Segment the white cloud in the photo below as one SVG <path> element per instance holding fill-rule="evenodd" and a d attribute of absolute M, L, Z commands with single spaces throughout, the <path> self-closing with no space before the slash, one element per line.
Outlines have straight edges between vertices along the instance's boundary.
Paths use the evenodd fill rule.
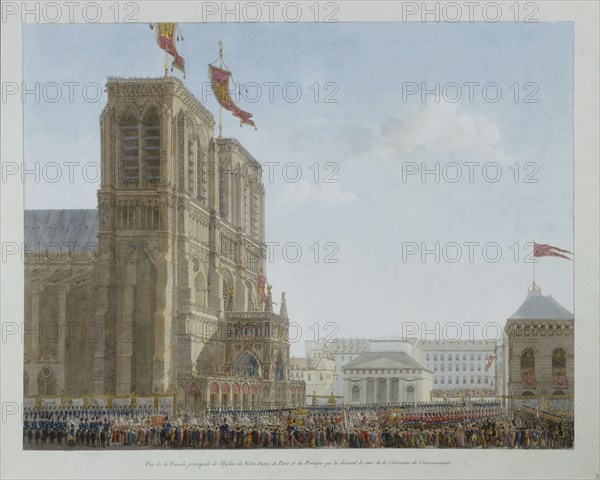
<path fill-rule="evenodd" d="M 342 192 L 338 183 L 317 183 L 306 181 L 300 181 L 296 183 L 290 183 L 286 188 L 281 195 L 280 200 L 284 204 L 317 202 L 321 204 L 334 205 L 356 202 L 357 198 L 355 194 L 351 192 Z"/>
<path fill-rule="evenodd" d="M 386 158 L 422 153 L 450 156 L 475 156 L 497 160 L 510 160 L 507 156 L 492 146 L 500 139 L 500 133 L 497 127 L 490 121 L 480 116 L 474 116 L 458 112 L 457 103 L 441 102 L 423 104 L 416 110 L 409 113 L 402 118 L 394 117 L 387 120 L 381 129 L 383 139 L 380 149 L 379 156 Z"/>

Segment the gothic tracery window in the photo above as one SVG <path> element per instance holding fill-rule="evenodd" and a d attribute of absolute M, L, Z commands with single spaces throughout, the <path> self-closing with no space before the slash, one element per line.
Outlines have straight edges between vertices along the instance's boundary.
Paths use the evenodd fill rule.
<path fill-rule="evenodd" d="M 249 377 L 256 377 L 259 373 L 259 364 L 257 358 L 247 350 L 240 355 L 236 361 L 234 368 L 234 374 L 237 375 Z"/>
<path fill-rule="evenodd" d="M 196 192 L 197 190 L 196 198 L 203 204 L 205 204 L 207 199 L 206 190 L 206 181 L 204 169 L 205 169 L 204 156 L 201 146 L 199 137 L 196 144 Z"/>
<path fill-rule="evenodd" d="M 138 122 L 133 114 L 128 114 L 120 123 L 119 129 L 120 141 L 120 174 L 123 186 L 138 186 L 139 180 L 139 129 Z"/>
<path fill-rule="evenodd" d="M 146 185 L 151 185 L 158 184 L 160 180 L 160 118 L 156 109 L 153 109 L 146 113 L 142 126 L 143 136 L 143 149 L 142 154 L 144 165 L 145 179 Z"/>
<path fill-rule="evenodd" d="M 52 369 L 48 367 L 44 367 L 41 371 L 38 376 L 38 395 L 47 395 L 51 396 L 56 395 L 56 377 Z"/>
<path fill-rule="evenodd" d="M 219 168 L 219 214 L 221 218 L 227 220 L 228 218 L 228 205 L 227 200 L 228 190 L 227 173 L 227 169 L 223 164 Z"/>

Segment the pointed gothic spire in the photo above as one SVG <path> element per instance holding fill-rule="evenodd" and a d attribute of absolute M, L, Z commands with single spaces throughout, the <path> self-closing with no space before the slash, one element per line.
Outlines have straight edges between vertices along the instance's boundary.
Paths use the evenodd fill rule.
<path fill-rule="evenodd" d="M 288 318 L 287 314 L 286 297 L 286 293 L 284 290 L 281 295 L 281 302 L 279 315 L 284 318 Z"/>

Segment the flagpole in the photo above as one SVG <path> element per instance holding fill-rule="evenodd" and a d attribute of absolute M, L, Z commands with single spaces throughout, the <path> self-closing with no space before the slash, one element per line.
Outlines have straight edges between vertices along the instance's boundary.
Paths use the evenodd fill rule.
<path fill-rule="evenodd" d="M 219 101 L 219 133 L 218 138 L 220 139 L 222 136 L 222 107 Z M 223 64 L 223 46 L 222 41 L 219 40 L 220 54 L 220 67 L 222 70 Z"/>
<path fill-rule="evenodd" d="M 533 282 L 532 284 L 534 288 L 536 286 L 535 279 L 535 265 L 536 261 L 535 252 L 535 238 L 533 241 L 532 247 L 534 256 L 533 254 Z"/>

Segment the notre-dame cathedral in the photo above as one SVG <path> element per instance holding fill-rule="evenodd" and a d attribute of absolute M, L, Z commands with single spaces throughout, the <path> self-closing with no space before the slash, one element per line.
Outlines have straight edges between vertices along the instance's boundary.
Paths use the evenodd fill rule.
<path fill-rule="evenodd" d="M 265 195 L 261 165 L 233 138 L 215 138 L 213 115 L 174 77 L 142 79 L 109 78 L 106 87 L 108 101 L 101 115 L 101 178 L 97 210 L 29 210 L 25 212 L 25 333 L 24 396 L 88 396 L 174 394 L 178 406 L 200 410 L 208 406 L 279 405 L 303 402 L 305 383 L 289 380 L 289 324 L 283 292 L 278 313 L 274 312 L 270 286 L 262 285 L 265 266 L 264 221 Z"/>

